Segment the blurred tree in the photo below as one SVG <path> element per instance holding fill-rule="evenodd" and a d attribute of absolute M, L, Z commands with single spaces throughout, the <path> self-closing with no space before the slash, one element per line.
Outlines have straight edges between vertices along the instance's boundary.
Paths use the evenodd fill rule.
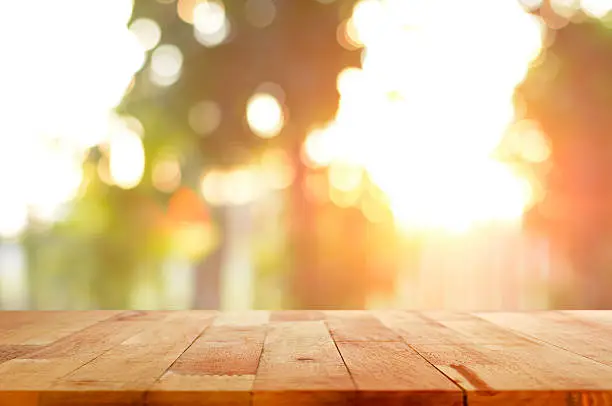
<path fill-rule="evenodd" d="M 294 274 L 287 279 L 293 281 L 292 301 L 286 306 L 307 307 L 322 299 L 323 292 L 317 289 L 333 282 L 318 277 L 315 258 L 323 256 L 316 246 L 315 206 L 304 198 L 302 185 L 306 170 L 299 154 L 304 137 L 314 125 L 331 120 L 337 108 L 338 98 L 336 87 L 336 76 L 346 65 L 358 65 L 360 53 L 347 51 L 339 45 L 336 38 L 338 24 L 349 15 L 354 1 L 274 0 L 275 15 L 271 24 L 262 28 L 253 26 L 247 19 L 245 0 L 228 0 L 224 2 L 231 29 L 228 39 L 218 46 L 208 48 L 195 41 L 192 26 L 180 20 L 175 11 L 176 3 L 164 4 L 144 0 L 136 2 L 135 17 L 149 17 L 158 21 L 163 32 L 163 43 L 177 44 L 185 55 L 182 74 L 177 83 L 167 88 L 159 89 L 149 83 L 145 70 L 137 77 L 136 86 L 123 105 L 124 109 L 141 120 L 146 128 L 145 148 L 153 155 L 167 144 L 176 149 L 178 144 L 182 155 L 186 183 L 197 189 L 203 167 L 230 166 L 249 162 L 257 151 L 273 145 L 289 151 L 297 174 L 290 193 L 289 221 Z M 287 118 L 283 131 L 275 139 L 261 139 L 251 132 L 245 119 L 246 103 L 260 85 L 268 81 L 282 87 Z M 225 238 L 221 236 L 219 248 L 200 265 L 196 305 L 200 307 L 217 307 L 219 303 L 218 290 L 220 265 L 224 254 Z M 220 124 L 211 134 L 201 138 L 189 126 L 188 117 L 189 109 L 202 100 L 212 100 L 220 105 L 222 117 Z M 215 209 L 214 218 L 222 231 L 226 216 L 225 208 Z M 343 306 L 343 295 L 326 296 L 330 305 Z M 252 1 L 257 6 L 265 8 L 267 1 Z M 304 281 L 311 281 L 308 289 L 304 289 Z M 338 287 L 342 286 L 342 280 L 337 280 Z"/>
<path fill-rule="evenodd" d="M 569 279 L 559 271 L 563 267 L 553 266 L 557 279 L 565 281 L 567 289 L 559 288 L 552 305 L 556 307 L 612 308 L 612 298 L 608 292 L 612 284 L 612 138 L 612 117 L 610 113 L 612 100 L 612 33 L 605 20 L 590 19 L 583 15 L 576 15 L 577 21 L 556 29 L 549 28 L 546 35 L 548 45 L 534 62 L 527 76 L 516 92 L 516 106 L 525 114 L 523 118 L 537 122 L 551 145 L 551 157 L 546 161 L 531 166 L 545 186 L 546 196 L 527 213 L 526 221 L 529 226 L 546 233 L 550 238 L 554 252 L 568 259 L 574 275 Z"/>

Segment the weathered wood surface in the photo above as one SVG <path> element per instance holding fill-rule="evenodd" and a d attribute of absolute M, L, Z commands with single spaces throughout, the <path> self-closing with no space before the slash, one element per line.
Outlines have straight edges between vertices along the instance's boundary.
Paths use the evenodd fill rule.
<path fill-rule="evenodd" d="M 221 313 L 210 311 L 186 311 L 0 312 L 0 406 L 127 405 L 177 406 L 232 405 L 450 405 L 612 405 L 612 311 L 576 311 L 509 313 L 417 312 L 394 310 L 390 311 L 310 311 Z"/>

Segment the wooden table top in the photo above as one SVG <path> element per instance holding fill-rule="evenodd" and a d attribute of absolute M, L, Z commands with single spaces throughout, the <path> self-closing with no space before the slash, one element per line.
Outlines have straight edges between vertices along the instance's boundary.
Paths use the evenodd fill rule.
<path fill-rule="evenodd" d="M 219 313 L 210 311 L 145 312 L 135 311 L 45 312 L 0 312 L 0 406 L 134 405 L 459 405 L 612 405 L 612 312 L 590 311 L 495 313 L 413 312 L 395 311 L 307 311 Z"/>

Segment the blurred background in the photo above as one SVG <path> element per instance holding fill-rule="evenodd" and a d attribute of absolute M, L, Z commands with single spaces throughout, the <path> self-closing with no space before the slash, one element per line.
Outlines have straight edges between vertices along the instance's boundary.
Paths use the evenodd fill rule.
<path fill-rule="evenodd" d="M 0 309 L 185 308 L 222 309 L 341 309 L 345 308 L 478 309 L 612 308 L 612 99 L 612 0 L 107 0 L 32 0 L 0 3 Z"/>

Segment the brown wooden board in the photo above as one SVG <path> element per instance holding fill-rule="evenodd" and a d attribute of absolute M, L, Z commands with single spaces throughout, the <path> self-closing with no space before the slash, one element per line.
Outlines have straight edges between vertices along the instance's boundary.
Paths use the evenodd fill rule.
<path fill-rule="evenodd" d="M 354 385 L 339 353 L 323 321 L 270 322 L 262 355 L 254 384 L 254 406 L 283 405 L 350 405 L 354 398 Z"/>
<path fill-rule="evenodd" d="M 222 314 L 207 328 L 154 385 L 147 395 L 147 404 L 157 406 L 182 405 L 232 406 L 250 405 L 251 393 L 263 346 L 268 318 L 268 312 L 249 312 L 241 314 Z"/>
<path fill-rule="evenodd" d="M 461 314 L 461 317 L 449 317 L 445 315 L 426 314 L 422 316 L 460 336 L 461 344 L 413 344 L 413 348 L 466 391 L 468 405 L 607 405 L 612 401 L 612 368 L 568 351 L 537 340 L 531 339 L 469 314 Z"/>
<path fill-rule="evenodd" d="M 210 311 L 42 312 L 0 312 L 0 406 L 129 406 L 361 405 L 560 405 L 612 405 L 612 312 L 577 311 L 514 313 L 413 312 L 394 310 L 390 311 L 313 311 L 269 312 L 259 311 L 220 313 Z"/>

